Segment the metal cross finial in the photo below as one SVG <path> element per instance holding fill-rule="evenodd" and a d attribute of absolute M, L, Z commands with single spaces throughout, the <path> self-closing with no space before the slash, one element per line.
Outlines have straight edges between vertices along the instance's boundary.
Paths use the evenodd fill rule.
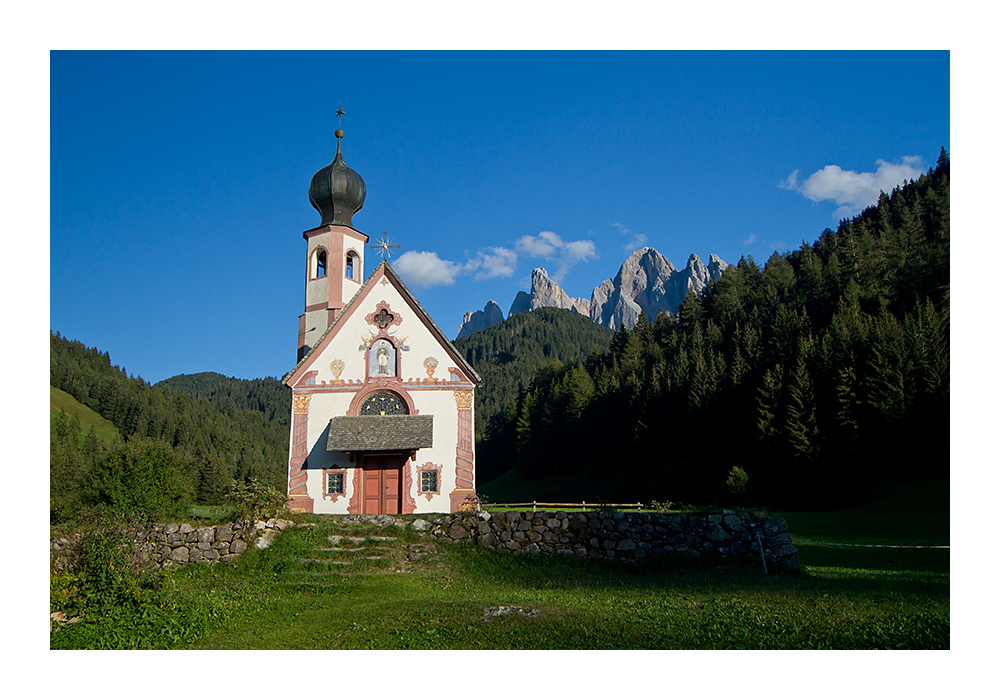
<path fill-rule="evenodd" d="M 381 240 L 378 245 L 369 246 L 372 249 L 378 250 L 382 256 L 383 260 L 389 258 L 391 255 L 390 248 L 400 248 L 400 245 L 392 245 L 390 240 L 388 238 L 387 232 L 383 232 Z"/>
<path fill-rule="evenodd" d="M 336 115 L 338 118 L 338 127 L 342 129 L 342 117 L 345 113 L 341 102 L 339 107 L 336 111 Z"/>

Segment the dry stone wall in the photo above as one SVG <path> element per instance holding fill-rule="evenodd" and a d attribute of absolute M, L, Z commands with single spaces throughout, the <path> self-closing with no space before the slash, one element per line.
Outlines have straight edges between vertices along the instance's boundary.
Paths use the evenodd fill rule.
<path fill-rule="evenodd" d="M 139 555 L 142 562 L 155 568 L 167 569 L 184 564 L 200 562 L 212 563 L 237 559 L 250 545 L 262 549 L 266 548 L 280 532 L 293 525 L 292 521 L 273 518 L 266 521 L 257 521 L 248 529 L 242 521 L 215 526 L 194 527 L 186 523 L 153 525 L 139 549 Z M 247 530 L 250 534 L 244 535 Z"/>
<path fill-rule="evenodd" d="M 758 516 L 751 513 L 727 511 L 708 515 L 606 512 L 583 513 L 514 511 L 493 514 L 483 512 L 428 516 L 411 521 L 410 527 L 416 530 L 427 530 L 436 536 L 454 541 L 474 542 L 493 550 L 542 554 L 557 554 L 637 561 L 660 557 L 716 558 L 726 560 L 760 560 L 761 547 L 768 568 L 798 571 L 801 565 L 786 522 L 783 518 Z"/>

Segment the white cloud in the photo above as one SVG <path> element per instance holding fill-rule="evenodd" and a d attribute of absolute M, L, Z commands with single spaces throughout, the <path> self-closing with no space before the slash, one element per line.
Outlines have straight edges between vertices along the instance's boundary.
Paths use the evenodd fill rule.
<path fill-rule="evenodd" d="M 517 258 L 515 251 L 500 247 L 493 247 L 478 251 L 477 257 L 469 260 L 464 267 L 464 272 L 471 273 L 475 272 L 475 279 L 480 280 L 512 276 L 516 268 Z"/>
<path fill-rule="evenodd" d="M 538 236 L 526 235 L 521 237 L 516 243 L 516 248 L 518 253 L 525 254 L 534 257 L 543 257 L 548 258 L 552 256 L 563 244 L 560 237 L 555 233 L 548 231 L 542 231 Z"/>
<path fill-rule="evenodd" d="M 751 233 L 748 238 L 742 241 L 743 245 L 749 245 L 753 243 L 756 239 L 756 235 L 753 233 Z"/>
<path fill-rule="evenodd" d="M 521 237 L 516 243 L 515 247 L 517 253 L 533 257 L 540 257 L 556 263 L 556 273 L 551 278 L 555 281 L 560 281 L 573 265 L 591 259 L 597 258 L 596 245 L 590 240 L 583 240 L 564 242 L 556 233 L 549 231 L 541 231 L 538 236 L 526 235 Z"/>
<path fill-rule="evenodd" d="M 628 228 L 618 223 L 613 223 L 612 226 L 618 228 L 621 234 L 632 237 L 630 241 L 622 246 L 623 248 L 628 254 L 640 248 L 644 247 L 648 239 L 645 234 L 635 234 Z"/>
<path fill-rule="evenodd" d="M 881 191 L 888 192 L 910 179 L 917 179 L 922 173 L 923 160 L 918 156 L 906 156 L 898 163 L 890 163 L 881 159 L 876 160 L 876 172 L 864 172 L 846 171 L 836 165 L 828 165 L 812 174 L 803 181 L 799 181 L 799 170 L 793 171 L 786 179 L 779 183 L 779 187 L 794 191 L 815 202 L 832 201 L 839 206 L 833 214 L 833 219 L 842 219 L 858 213 L 867 207 L 877 203 Z"/>
<path fill-rule="evenodd" d="M 452 285 L 457 277 L 462 271 L 463 266 L 457 263 L 441 259 L 436 252 L 418 251 L 407 251 L 398 258 L 393 267 L 410 287 L 427 289 L 431 287 Z"/>

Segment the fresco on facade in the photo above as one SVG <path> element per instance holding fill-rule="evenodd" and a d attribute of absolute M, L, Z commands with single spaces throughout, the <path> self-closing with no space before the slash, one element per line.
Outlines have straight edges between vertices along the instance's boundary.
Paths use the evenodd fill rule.
<path fill-rule="evenodd" d="M 368 364 L 368 373 L 370 377 L 392 377 L 396 376 L 396 350 L 394 346 L 385 339 L 381 339 L 372 344 L 369 349 Z"/>

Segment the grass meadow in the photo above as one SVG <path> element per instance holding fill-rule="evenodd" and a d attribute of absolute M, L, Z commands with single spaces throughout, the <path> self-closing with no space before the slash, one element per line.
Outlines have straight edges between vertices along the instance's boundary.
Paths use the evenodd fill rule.
<path fill-rule="evenodd" d="M 950 648 L 949 549 L 920 548 L 948 546 L 948 483 L 937 481 L 901 485 L 876 503 L 848 510 L 822 513 L 779 513 L 788 520 L 803 564 L 803 576 L 766 573 L 759 567 L 702 568 L 688 561 L 660 560 L 639 564 L 499 553 L 469 545 L 447 545 L 404 528 L 345 527 L 323 516 L 298 516 L 313 526 L 287 530 L 265 551 L 249 551 L 234 565 L 191 566 L 151 579 L 121 583 L 132 591 L 112 606 L 82 610 L 82 621 L 51 632 L 51 648 L 282 649 L 428 650 L 447 649 L 942 649 Z"/>

